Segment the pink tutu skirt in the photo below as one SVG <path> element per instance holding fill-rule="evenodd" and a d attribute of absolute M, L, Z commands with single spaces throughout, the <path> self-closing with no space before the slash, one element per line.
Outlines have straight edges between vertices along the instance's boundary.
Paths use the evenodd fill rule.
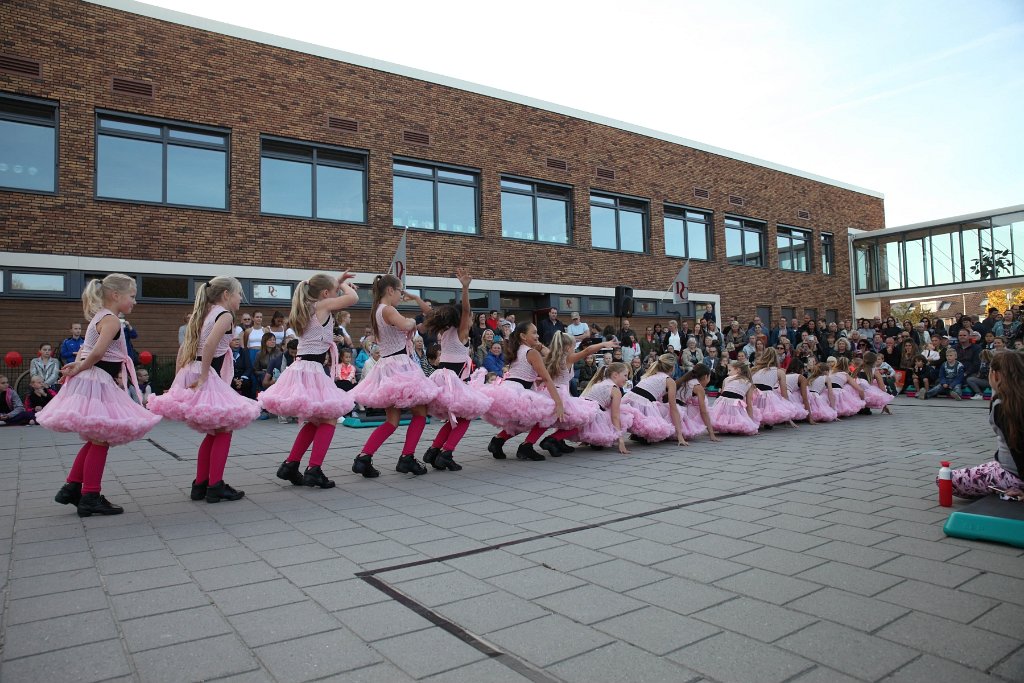
<path fill-rule="evenodd" d="M 539 424 L 546 427 L 552 425 L 555 408 L 554 402 L 546 391 L 542 393 L 527 388 L 515 381 L 505 380 L 500 382 L 484 385 L 479 389 L 492 400 L 491 406 L 483 415 L 484 419 L 491 424 L 513 434 L 527 431 Z"/>
<path fill-rule="evenodd" d="M 754 419 L 748 415 L 744 400 L 719 396 L 709 410 L 709 416 L 716 433 L 725 433 L 749 435 L 757 434 L 760 424 L 760 412 L 754 408 Z"/>
<path fill-rule="evenodd" d="M 865 400 L 859 397 L 855 388 L 848 384 L 840 390 L 833 389 L 833 395 L 836 402 L 836 411 L 840 417 L 845 417 L 855 415 L 866 406 Z"/>
<path fill-rule="evenodd" d="M 620 411 L 619 418 L 621 429 L 616 429 L 613 424 L 610 410 L 599 410 L 595 417 L 581 427 L 577 438 L 582 442 L 592 445 L 606 447 L 616 445 L 619 439 L 624 436 L 631 429 L 637 412 L 630 406 L 620 403 Z"/>
<path fill-rule="evenodd" d="M 325 371 L 323 364 L 301 359 L 290 364 L 274 384 L 259 395 L 258 401 L 262 408 L 273 414 L 281 416 L 294 417 L 301 421 L 339 419 L 353 411 L 354 402 L 348 393 L 338 388 Z"/>
<path fill-rule="evenodd" d="M 830 404 L 826 395 L 824 395 L 809 391 L 810 416 L 817 422 L 827 422 L 836 421 L 838 414 Z"/>
<path fill-rule="evenodd" d="M 795 421 L 799 421 L 807 419 L 809 415 L 809 412 L 803 403 L 803 399 L 799 391 L 789 391 L 789 401 L 793 408 L 794 417 L 792 419 Z"/>
<path fill-rule="evenodd" d="M 699 415 L 699 410 L 696 421 L 690 416 L 687 409 L 689 406 L 681 405 L 677 402 L 677 409 L 680 417 L 681 425 L 681 431 L 685 439 L 690 439 L 706 432 L 706 427 Z M 660 402 L 657 404 L 659 411 L 663 417 L 671 423 L 671 419 L 667 403 Z"/>
<path fill-rule="evenodd" d="M 423 372 L 421 368 L 409 355 L 403 353 L 382 358 L 373 367 L 371 371 L 349 394 L 353 400 L 361 405 L 376 408 L 396 408 L 403 409 L 428 404 L 437 397 L 440 390 Z"/>
<path fill-rule="evenodd" d="M 758 390 L 754 399 L 754 407 L 761 415 L 760 425 L 774 425 L 797 419 L 795 407 L 791 402 L 782 397 L 781 393 L 777 391 L 764 391 Z"/>
<path fill-rule="evenodd" d="M 551 415 L 547 423 L 541 422 L 542 426 L 555 428 L 563 430 L 571 430 L 578 429 L 596 418 L 601 411 L 599 406 L 594 402 L 580 397 L 573 397 L 565 386 L 556 386 L 556 390 L 561 399 L 563 410 L 563 419 L 555 421 Z M 548 390 L 542 385 L 535 385 L 534 391 L 549 397 Z"/>
<path fill-rule="evenodd" d="M 140 439 L 160 421 L 160 416 L 149 411 L 133 401 L 126 390 L 117 384 L 109 373 L 94 366 L 68 379 L 43 411 L 37 413 L 36 419 L 39 424 L 53 431 L 77 433 L 85 440 L 118 446 Z"/>
<path fill-rule="evenodd" d="M 633 434 L 652 442 L 659 442 L 669 438 L 675 434 L 675 426 L 662 413 L 659 404 L 630 391 L 622 398 L 622 404 L 631 408 L 634 412 L 633 423 L 629 430 Z"/>
<path fill-rule="evenodd" d="M 465 420 L 473 420 L 485 414 L 492 404 L 492 398 L 481 391 L 482 384 L 464 382 L 451 370 L 444 368 L 438 368 L 430 375 L 429 380 L 439 388 L 439 392 L 434 400 L 428 404 L 428 411 L 431 416 L 441 420 L 450 420 L 451 416 Z"/>
<path fill-rule="evenodd" d="M 887 406 L 893 401 L 895 397 L 871 384 L 864 380 L 857 380 L 865 393 L 865 401 L 868 408 L 877 409 L 881 409 Z"/>
<path fill-rule="evenodd" d="M 204 433 L 209 433 L 220 430 L 234 431 L 248 425 L 260 415 L 260 409 L 257 402 L 238 394 L 211 367 L 206 380 L 198 390 L 189 388 L 200 376 L 201 361 L 193 361 L 178 371 L 170 389 L 164 393 L 150 398 L 149 407 L 152 412 L 172 420 L 183 422 L 192 429 Z"/>

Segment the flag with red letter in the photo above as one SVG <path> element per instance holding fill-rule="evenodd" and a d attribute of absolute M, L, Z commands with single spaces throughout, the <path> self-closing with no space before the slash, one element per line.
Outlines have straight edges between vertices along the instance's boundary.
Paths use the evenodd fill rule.
<path fill-rule="evenodd" d="M 406 242 L 407 228 L 401 238 L 393 259 L 389 267 L 388 273 L 396 276 L 401 280 L 403 290 L 406 286 L 407 260 L 407 246 Z"/>
<path fill-rule="evenodd" d="M 689 297 L 689 273 L 690 263 L 688 259 L 680 270 L 673 284 L 672 290 L 673 294 L 673 304 L 679 304 L 687 302 Z"/>

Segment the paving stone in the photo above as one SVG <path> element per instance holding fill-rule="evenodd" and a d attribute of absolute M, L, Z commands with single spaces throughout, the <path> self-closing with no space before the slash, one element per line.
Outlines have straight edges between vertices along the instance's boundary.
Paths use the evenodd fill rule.
<path fill-rule="evenodd" d="M 867 529 L 840 524 L 836 524 L 816 530 L 810 532 L 811 534 L 835 540 L 844 541 L 864 546 L 872 546 L 893 538 L 895 534 L 883 532 L 877 530 Z"/>
<path fill-rule="evenodd" d="M 588 585 L 540 598 L 537 603 L 547 609 L 561 614 L 583 624 L 589 624 L 623 614 L 644 607 L 645 603 L 598 586 Z"/>
<path fill-rule="evenodd" d="M 84 683 L 94 681 L 103 681 L 120 676 L 128 676 L 132 671 L 120 641 L 115 639 L 76 647 L 71 647 L 40 655 L 5 661 L 0 666 L 0 679 L 7 681 L 74 681 Z"/>
<path fill-rule="evenodd" d="M 945 562 L 940 562 L 912 556 L 901 556 L 876 567 L 877 571 L 922 581 L 950 588 L 957 587 L 979 574 L 978 570 L 967 567 L 963 567 Z"/>
<path fill-rule="evenodd" d="M 763 525 L 731 519 L 719 518 L 705 523 L 691 527 L 695 530 L 701 531 L 712 534 L 722 535 L 734 538 L 745 538 L 766 530 Z"/>
<path fill-rule="evenodd" d="M 172 553 L 165 549 L 122 555 L 118 555 L 100 559 L 96 561 L 96 566 L 102 574 L 109 575 L 178 565 L 178 560 Z"/>
<path fill-rule="evenodd" d="M 121 622 L 121 627 L 129 652 L 136 652 L 231 633 L 231 627 L 213 606 L 204 606 L 129 620 Z"/>
<path fill-rule="evenodd" d="M 733 683 L 781 683 L 812 667 L 812 662 L 786 651 L 734 633 L 722 633 L 668 655 L 668 658 L 715 680 Z"/>
<path fill-rule="evenodd" d="M 485 658 L 484 654 L 439 628 L 430 629 L 374 642 L 373 648 L 414 678 L 421 678 L 459 667 Z"/>
<path fill-rule="evenodd" d="M 997 602 L 955 589 L 949 589 L 913 580 L 908 580 L 874 596 L 879 599 L 918 611 L 936 615 L 963 623 L 968 623 L 996 607 Z"/>
<path fill-rule="evenodd" d="M 999 676 L 1008 681 L 1017 681 L 1024 680 L 1024 648 L 1023 647 L 992 669 L 992 673 Z"/>
<path fill-rule="evenodd" d="M 10 580 L 9 595 L 12 600 L 52 594 L 67 591 L 100 586 L 100 579 L 94 567 L 76 570 Z"/>
<path fill-rule="evenodd" d="M 283 576 L 300 588 L 338 581 L 343 578 L 348 578 L 360 571 L 360 567 L 347 559 L 338 557 L 334 558 L 308 562 L 303 564 L 280 567 L 277 571 Z"/>
<path fill-rule="evenodd" d="M 354 578 L 339 581 L 328 586 L 316 586 L 305 589 L 304 593 L 331 612 L 388 601 L 389 597 L 360 579 Z"/>
<path fill-rule="evenodd" d="M 718 581 L 714 585 L 727 590 L 739 593 L 780 605 L 819 589 L 820 585 L 803 580 L 755 568 Z"/>
<path fill-rule="evenodd" d="M 725 630 L 736 632 L 767 642 L 771 642 L 813 623 L 816 619 L 792 610 L 745 597 L 741 597 L 695 613 L 694 617 L 718 626 Z"/>
<path fill-rule="evenodd" d="M 634 683 L 639 680 L 648 683 L 678 683 L 697 679 L 699 674 L 667 660 L 624 643 L 613 643 L 605 647 L 583 654 L 551 667 L 550 671 L 555 675 L 569 682 L 590 683 L 597 681 L 604 683 Z"/>
<path fill-rule="evenodd" d="M 352 608 L 341 612 L 335 612 L 334 616 L 363 640 L 370 642 L 425 629 L 434 626 L 431 622 L 420 616 L 407 607 L 397 602 L 390 601 L 384 603 Z"/>
<path fill-rule="evenodd" d="M 147 681 L 207 680 L 254 670 L 258 665 L 249 650 L 233 635 L 224 635 L 205 639 L 199 648 L 193 643 L 183 643 L 137 653 L 132 657 L 140 679 Z"/>
<path fill-rule="evenodd" d="M 864 679 L 856 679 L 829 668 L 819 665 L 793 679 L 792 683 L 859 683 Z"/>
<path fill-rule="evenodd" d="M 735 594 L 696 582 L 676 577 L 671 577 L 663 581 L 651 584 L 629 591 L 628 595 L 644 602 L 687 615 L 733 598 Z"/>
<path fill-rule="evenodd" d="M 27 598 L 20 600 L 13 600 L 7 605 L 6 622 L 8 626 L 27 622 L 61 617 L 70 614 L 84 613 L 109 608 L 107 597 L 101 587 L 95 587 Z"/>
<path fill-rule="evenodd" d="M 685 555 L 651 566 L 653 569 L 703 583 L 710 583 L 722 578 L 748 570 L 748 566 L 740 563 L 696 553 L 689 553 Z"/>
<path fill-rule="evenodd" d="M 263 562 L 259 561 L 234 566 L 222 567 L 193 572 L 192 576 L 203 590 L 210 591 L 239 586 L 280 578 L 279 572 Z"/>
<path fill-rule="evenodd" d="M 877 635 L 893 641 L 949 659 L 973 668 L 985 670 L 997 663 L 1021 645 L 1020 637 L 1013 639 L 941 618 L 917 613 L 911 613 L 881 629 Z"/>
<path fill-rule="evenodd" d="M 686 551 L 644 539 L 638 539 L 627 543 L 603 548 L 602 552 L 642 565 L 650 565 L 685 554 Z"/>
<path fill-rule="evenodd" d="M 836 624 L 822 621 L 775 642 L 779 646 L 803 655 L 820 663 L 855 677 L 876 680 L 895 670 L 914 659 L 918 655 L 915 651 L 885 640 Z"/>
<path fill-rule="evenodd" d="M 1001 604 L 987 611 L 979 618 L 971 623 L 972 626 L 996 632 L 1019 640 L 1024 632 L 1024 613 L 1015 606 L 1007 604 Z"/>
<path fill-rule="evenodd" d="M 902 668 L 885 679 L 885 683 L 995 683 L 995 679 L 985 673 L 956 664 L 946 659 L 942 659 L 926 654 Z"/>
<path fill-rule="evenodd" d="M 761 545 L 747 541 L 714 534 L 706 534 L 674 544 L 680 548 L 715 557 L 726 559 L 743 553 L 752 551 L 762 547 Z"/>
<path fill-rule="evenodd" d="M 957 589 L 971 593 L 982 595 L 1001 601 L 1005 601 L 1024 606 L 1024 581 L 994 574 L 984 573 L 957 587 Z"/>
<path fill-rule="evenodd" d="M 87 551 L 71 552 L 60 556 L 60 560 L 56 563 L 52 558 L 46 557 L 16 560 L 11 565 L 11 578 L 22 578 L 73 570 L 92 568 L 95 562 L 91 553 Z"/>
<path fill-rule="evenodd" d="M 744 537 L 746 541 L 763 545 L 775 547 L 796 552 L 802 552 L 827 542 L 825 539 L 803 533 L 794 532 L 784 529 L 774 528 Z"/>
<path fill-rule="evenodd" d="M 676 544 L 689 539 L 706 536 L 703 532 L 697 531 L 676 525 L 660 522 L 637 528 L 629 532 L 631 536 L 645 539 L 664 544 Z"/>
<path fill-rule="evenodd" d="M 340 623 L 312 601 L 303 601 L 236 615 L 228 618 L 231 624 L 245 643 L 251 648 L 337 629 Z"/>
<path fill-rule="evenodd" d="M 974 549 L 951 559 L 951 563 L 990 572 L 1011 576 L 1020 579 L 1024 579 L 1024 557 L 1018 555 L 1014 557 L 978 549 Z"/>
<path fill-rule="evenodd" d="M 3 654 L 5 659 L 13 659 L 110 639 L 119 637 L 112 615 L 106 610 L 77 614 L 68 614 L 61 617 L 13 625 L 6 628 Z"/>
<path fill-rule="evenodd" d="M 839 562 L 827 562 L 796 575 L 797 577 L 843 590 L 869 596 L 874 595 L 901 582 L 899 577 Z"/>
<path fill-rule="evenodd" d="M 772 547 L 762 547 L 750 552 L 735 556 L 731 559 L 737 563 L 742 563 L 749 566 L 758 567 L 781 574 L 792 575 L 826 562 L 825 560 L 790 551 Z"/>
<path fill-rule="evenodd" d="M 537 564 L 543 564 L 563 572 L 568 572 L 614 559 L 612 556 L 583 547 L 572 545 L 566 545 L 529 554 L 525 558 Z"/>
<path fill-rule="evenodd" d="M 428 577 L 422 577 L 394 585 L 398 590 L 430 608 L 440 605 L 494 592 L 495 588 L 491 583 L 477 579 L 457 571 L 446 573 L 435 579 Z"/>
<path fill-rule="evenodd" d="M 547 595 L 583 585 L 583 581 L 573 576 L 542 567 L 536 567 L 502 575 L 489 579 L 490 584 L 526 599 L 534 599 Z"/>
<path fill-rule="evenodd" d="M 875 547 L 869 548 L 861 545 L 839 541 L 834 541 L 812 548 L 806 551 L 810 555 L 861 567 L 868 568 L 874 567 L 884 562 L 897 557 L 898 553 L 880 549 Z"/>
<path fill-rule="evenodd" d="M 488 640 L 540 667 L 547 667 L 557 662 L 597 648 L 613 641 L 610 637 L 592 628 L 578 624 L 558 615 L 552 615 L 488 634 Z"/>
<path fill-rule="evenodd" d="M 191 579 L 187 573 L 178 566 L 170 566 L 144 570 L 140 570 L 118 574 L 106 577 L 107 592 L 112 595 L 116 595 L 146 591 L 159 588 L 190 583 Z"/>
<path fill-rule="evenodd" d="M 660 656 L 718 633 L 720 629 L 707 623 L 654 606 L 647 606 L 640 610 L 612 618 L 593 625 L 597 629 L 617 638 Z"/>
<path fill-rule="evenodd" d="M 335 675 L 318 680 L 334 683 L 412 683 L 416 680 L 388 662 L 382 662 L 373 665 Z M 524 683 L 522 680 L 514 683 Z M 497 664 L 499 668 L 504 668 Z"/>

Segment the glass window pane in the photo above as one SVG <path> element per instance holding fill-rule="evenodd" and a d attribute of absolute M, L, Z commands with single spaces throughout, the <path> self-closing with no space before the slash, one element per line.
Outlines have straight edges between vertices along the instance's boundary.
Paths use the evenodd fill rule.
<path fill-rule="evenodd" d="M 394 195 L 393 202 L 393 225 L 432 229 L 434 228 L 434 219 L 433 182 L 429 180 L 420 180 L 395 176 L 393 180 Z"/>
<path fill-rule="evenodd" d="M 421 295 L 424 300 L 429 300 L 438 305 L 445 304 L 452 304 L 456 303 L 457 297 L 455 290 L 428 289 L 424 289 Z"/>
<path fill-rule="evenodd" d="M 692 220 L 696 220 L 707 221 L 707 214 L 696 212 L 690 211 L 686 211 L 685 214 L 688 219 Z"/>
<path fill-rule="evenodd" d="M 307 145 L 295 144 L 284 141 L 272 140 L 263 140 L 261 144 L 262 153 L 266 155 L 279 155 L 295 157 L 305 160 L 305 159 L 312 160 L 313 154 L 313 148 Z"/>
<path fill-rule="evenodd" d="M 531 184 L 504 179 L 501 179 L 501 185 L 502 189 L 514 189 L 528 192 L 532 192 L 533 188 Z"/>
<path fill-rule="evenodd" d="M 322 164 L 339 165 L 356 166 L 360 168 L 365 168 L 365 157 L 359 154 L 338 150 L 318 148 L 316 156 L 318 165 Z"/>
<path fill-rule="evenodd" d="M 169 137 L 173 140 L 184 140 L 204 143 L 212 145 L 226 146 L 226 136 L 218 134 L 201 133 L 183 130 L 169 129 Z"/>
<path fill-rule="evenodd" d="M 312 218 L 312 163 L 289 161 L 263 157 L 261 161 L 261 212 Z"/>
<path fill-rule="evenodd" d="M 599 314 L 612 315 L 612 300 L 605 298 L 588 298 L 588 312 L 594 314 Z"/>
<path fill-rule="evenodd" d="M 1008 225 L 994 225 L 992 229 L 992 245 L 995 250 L 1001 251 L 1005 250 L 1010 251 L 1009 258 L 1014 258 L 1011 248 L 1011 227 Z M 1012 275 L 1012 268 L 1007 269 L 1003 268 L 998 271 L 996 277 L 1008 277 Z"/>
<path fill-rule="evenodd" d="M 117 130 L 139 134 L 152 135 L 157 137 L 161 136 L 161 126 L 157 125 L 149 124 L 134 123 L 105 118 L 100 118 L 100 128 L 110 130 Z"/>
<path fill-rule="evenodd" d="M 438 178 L 456 180 L 475 183 L 476 176 L 472 174 L 452 171 L 449 170 L 439 169 L 437 173 Z"/>
<path fill-rule="evenodd" d="M 742 231 L 734 228 L 727 227 L 725 230 L 727 263 L 735 265 L 739 265 L 743 264 Z"/>
<path fill-rule="evenodd" d="M 393 170 L 406 173 L 410 173 L 422 175 L 433 176 L 433 169 L 426 167 L 396 162 L 393 165 Z"/>
<path fill-rule="evenodd" d="M 140 296 L 151 298 L 166 298 L 189 299 L 189 278 L 145 276 L 140 278 L 141 282 Z"/>
<path fill-rule="evenodd" d="M 698 259 L 709 259 L 708 231 L 706 223 L 700 222 L 687 221 L 686 225 L 688 241 L 689 258 Z"/>
<path fill-rule="evenodd" d="M 619 222 L 620 220 L 620 249 L 624 251 L 642 253 L 644 250 L 644 219 L 643 214 L 626 211 L 620 211 Z"/>
<path fill-rule="evenodd" d="M 777 248 L 779 256 L 779 268 L 785 270 L 794 270 L 791 249 L 791 239 L 780 230 L 777 236 Z"/>
<path fill-rule="evenodd" d="M 751 231 L 745 231 L 744 240 L 744 247 L 746 254 L 746 265 L 762 265 L 762 234 Z"/>
<path fill-rule="evenodd" d="M 472 187 L 442 183 L 438 183 L 438 230 L 462 233 L 476 233 L 476 189 Z"/>
<path fill-rule="evenodd" d="M 479 310 L 482 309 L 486 309 L 490 308 L 490 303 L 489 292 L 476 290 L 470 290 L 470 302 L 471 308 Z"/>
<path fill-rule="evenodd" d="M 227 180 L 226 152 L 222 151 L 175 145 L 168 145 L 167 150 L 167 203 L 226 209 Z"/>
<path fill-rule="evenodd" d="M 11 272 L 11 291 L 18 291 L 65 292 L 65 276 L 61 274 L 27 273 Z"/>
<path fill-rule="evenodd" d="M 562 244 L 568 244 L 569 239 L 568 232 L 568 203 L 562 200 L 551 199 L 539 196 L 537 200 L 538 228 L 538 241 Z"/>
<path fill-rule="evenodd" d="M 951 244 L 951 237 L 957 237 L 956 233 L 942 233 L 931 235 L 930 242 L 931 262 L 933 269 L 934 284 L 949 284 L 959 281 L 959 258 L 954 259 Z"/>
<path fill-rule="evenodd" d="M 162 165 L 163 147 L 162 143 L 101 135 L 98 140 L 97 159 L 97 196 L 103 197 L 155 202 L 163 202 L 162 189 Z"/>
<path fill-rule="evenodd" d="M 253 298 L 264 300 L 286 300 L 290 301 L 292 297 L 292 286 L 289 284 L 267 283 L 253 283 Z"/>
<path fill-rule="evenodd" d="M 8 121 L 0 120 L 0 186 L 11 188 L 53 192 L 55 188 L 55 128 Z"/>
<path fill-rule="evenodd" d="M 318 165 L 316 170 L 317 186 L 317 201 L 316 218 L 359 222 L 365 222 L 364 172 L 359 170 Z"/>
<path fill-rule="evenodd" d="M 504 192 L 501 194 L 502 208 L 502 233 L 503 237 L 518 239 L 534 239 L 533 218 L 533 200 L 531 196 Z"/>
<path fill-rule="evenodd" d="M 978 230 L 974 229 L 964 229 L 962 233 L 964 274 L 967 280 L 974 280 L 980 278 L 980 274 L 972 270 L 980 256 L 980 251 L 979 244 L 980 234 Z"/>
<path fill-rule="evenodd" d="M 615 202 L 614 198 L 595 194 L 591 194 L 590 199 L 591 203 L 595 203 L 600 204 L 614 206 Z"/>
<path fill-rule="evenodd" d="M 614 209 L 602 207 L 597 207 L 591 206 L 591 215 L 592 247 L 611 249 L 617 249 L 616 236 L 615 217 L 616 213 Z"/>
<path fill-rule="evenodd" d="M 665 233 L 665 254 L 671 256 L 684 257 L 686 256 L 684 228 L 685 224 L 682 219 L 666 214 L 664 219 Z"/>
<path fill-rule="evenodd" d="M 879 245 L 879 267 L 881 279 L 879 286 L 881 291 L 899 289 L 903 287 L 903 262 L 900 238 L 891 238 Z"/>
<path fill-rule="evenodd" d="M 926 286 L 930 284 L 927 270 L 924 264 L 924 246 L 923 239 L 916 239 L 908 238 L 905 242 L 905 247 L 907 270 L 907 287 L 917 287 Z"/>

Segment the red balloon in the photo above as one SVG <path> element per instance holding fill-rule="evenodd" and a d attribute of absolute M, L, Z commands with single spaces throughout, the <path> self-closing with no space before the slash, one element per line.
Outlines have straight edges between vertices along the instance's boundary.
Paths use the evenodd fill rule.
<path fill-rule="evenodd" d="M 12 368 L 22 365 L 23 359 L 20 353 L 16 351 L 8 351 L 5 356 L 5 363 L 8 367 Z"/>
<path fill-rule="evenodd" d="M 141 364 L 146 365 L 150 365 L 153 360 L 153 355 L 149 350 L 145 350 L 139 353 L 139 360 Z"/>

